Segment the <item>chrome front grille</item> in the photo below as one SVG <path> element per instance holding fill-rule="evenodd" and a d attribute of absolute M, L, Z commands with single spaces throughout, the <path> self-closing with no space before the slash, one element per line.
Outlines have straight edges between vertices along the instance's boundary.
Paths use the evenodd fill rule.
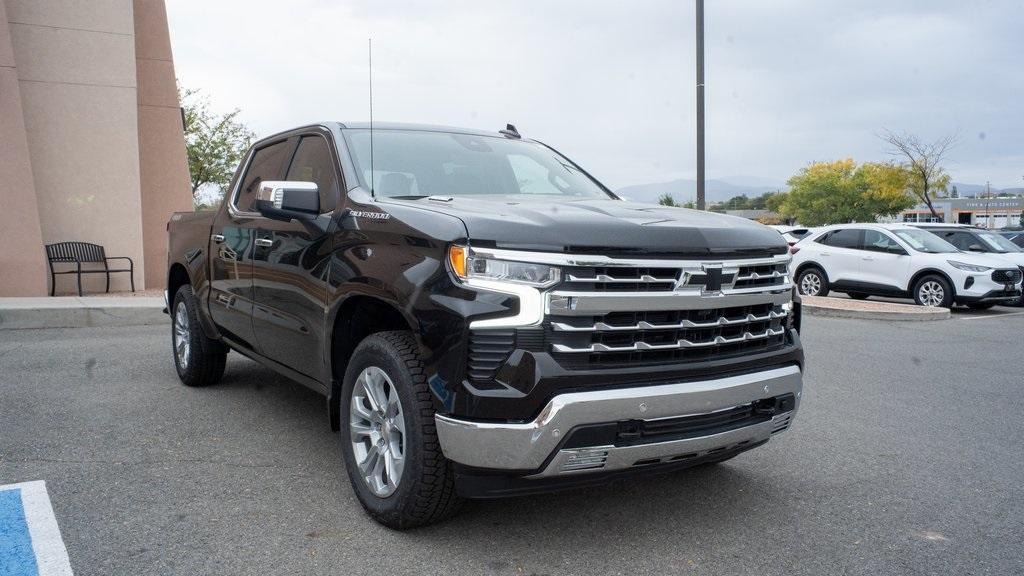
<path fill-rule="evenodd" d="M 792 288 L 788 274 L 789 256 L 783 255 L 768 258 L 713 262 L 659 261 L 646 265 L 641 261 L 590 266 L 572 266 L 563 270 L 563 282 L 547 294 L 544 325 L 546 349 L 564 366 L 574 368 L 689 362 L 751 354 L 785 346 Z"/>
<path fill-rule="evenodd" d="M 622 312 L 590 317 L 550 316 L 546 332 L 546 341 L 552 354 L 562 363 L 576 367 L 594 365 L 623 365 L 634 363 L 686 362 L 753 353 L 782 346 L 785 341 L 785 323 L 789 313 L 782 305 L 766 303 L 757 305 L 693 310 Z"/>
<path fill-rule="evenodd" d="M 572 267 L 564 271 L 564 280 L 559 289 L 577 291 L 615 292 L 670 292 L 680 289 L 705 286 L 708 280 L 708 271 L 703 269 L 705 265 L 674 267 L 614 267 L 610 266 Z M 764 262 L 745 262 L 736 266 L 727 262 L 712 265 L 720 275 L 718 279 L 722 289 L 782 286 L 787 283 L 787 262 L 768 261 Z"/>

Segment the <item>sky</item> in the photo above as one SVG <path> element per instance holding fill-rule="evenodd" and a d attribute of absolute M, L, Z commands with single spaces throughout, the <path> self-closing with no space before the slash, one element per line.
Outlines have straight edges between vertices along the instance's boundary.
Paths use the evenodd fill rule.
<path fill-rule="evenodd" d="M 241 110 L 241 118 L 260 136 L 319 120 L 365 120 L 368 116 L 367 39 L 373 38 L 374 120 L 448 125 L 497 130 L 512 122 L 523 135 L 551 144 L 612 188 L 695 177 L 695 18 L 693 0 L 576 1 L 403 0 L 166 0 L 177 76 L 184 86 L 202 90 L 217 111 Z M 1024 187 L 1024 9 L 1019 0 L 964 1 L 708 0 L 705 11 L 707 176 L 742 184 L 780 184 L 810 162 L 851 157 L 859 161 L 889 159 L 878 134 L 882 129 L 912 133 L 927 141 L 955 132 L 959 137 L 946 165 L 954 181 L 1009 187 Z"/>

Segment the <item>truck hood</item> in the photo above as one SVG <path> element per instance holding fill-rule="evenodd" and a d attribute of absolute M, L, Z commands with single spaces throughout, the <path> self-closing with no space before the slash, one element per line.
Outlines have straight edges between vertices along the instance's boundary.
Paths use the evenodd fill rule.
<path fill-rule="evenodd" d="M 518 196 L 487 196 L 483 197 L 458 197 L 442 200 L 428 198 L 412 199 L 386 199 L 387 203 L 399 203 L 453 216 L 464 221 L 471 244 L 498 248 L 575 253 L 596 253 L 621 256 L 740 257 L 786 253 L 787 244 L 779 233 L 768 227 L 746 219 L 707 212 L 609 199 L 547 199 Z"/>

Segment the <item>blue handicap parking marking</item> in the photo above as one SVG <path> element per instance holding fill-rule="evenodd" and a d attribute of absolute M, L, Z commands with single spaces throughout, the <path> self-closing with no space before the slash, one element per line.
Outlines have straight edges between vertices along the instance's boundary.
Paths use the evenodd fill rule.
<path fill-rule="evenodd" d="M 72 576 L 67 553 L 43 480 L 0 486 L 0 576 Z"/>
<path fill-rule="evenodd" d="M 39 573 L 22 502 L 21 492 L 19 488 L 0 490 L 0 576 L 35 576 Z"/>

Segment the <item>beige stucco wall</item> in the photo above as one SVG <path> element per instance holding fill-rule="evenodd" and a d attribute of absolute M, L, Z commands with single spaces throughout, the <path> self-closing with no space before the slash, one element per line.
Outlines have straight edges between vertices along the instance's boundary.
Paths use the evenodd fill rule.
<path fill-rule="evenodd" d="M 109 256 L 130 256 L 136 261 L 136 286 L 145 285 L 139 162 L 138 112 L 133 11 L 131 0 L 6 0 L 7 16 L 13 46 L 43 243 L 77 240 L 105 245 Z M 86 290 L 102 290 L 104 280 L 100 274 L 86 280 Z M 73 275 L 58 279 L 58 293 L 71 291 L 74 281 Z M 128 289 L 127 274 L 115 275 L 112 290 Z"/>
<path fill-rule="evenodd" d="M 146 263 L 146 284 L 147 288 L 164 287 L 166 283 L 167 243 L 166 224 L 172 212 L 192 210 L 193 206 L 171 47 L 167 23 L 164 0 L 134 0 L 134 16 L 138 103 L 138 131 L 143 241 Z"/>
<path fill-rule="evenodd" d="M 47 284 L 40 228 L 17 74 L 4 3 L 0 0 L 0 201 L 2 205 L 0 212 L 0 271 L 0 295 L 17 296 L 37 295 L 45 292 Z"/>

